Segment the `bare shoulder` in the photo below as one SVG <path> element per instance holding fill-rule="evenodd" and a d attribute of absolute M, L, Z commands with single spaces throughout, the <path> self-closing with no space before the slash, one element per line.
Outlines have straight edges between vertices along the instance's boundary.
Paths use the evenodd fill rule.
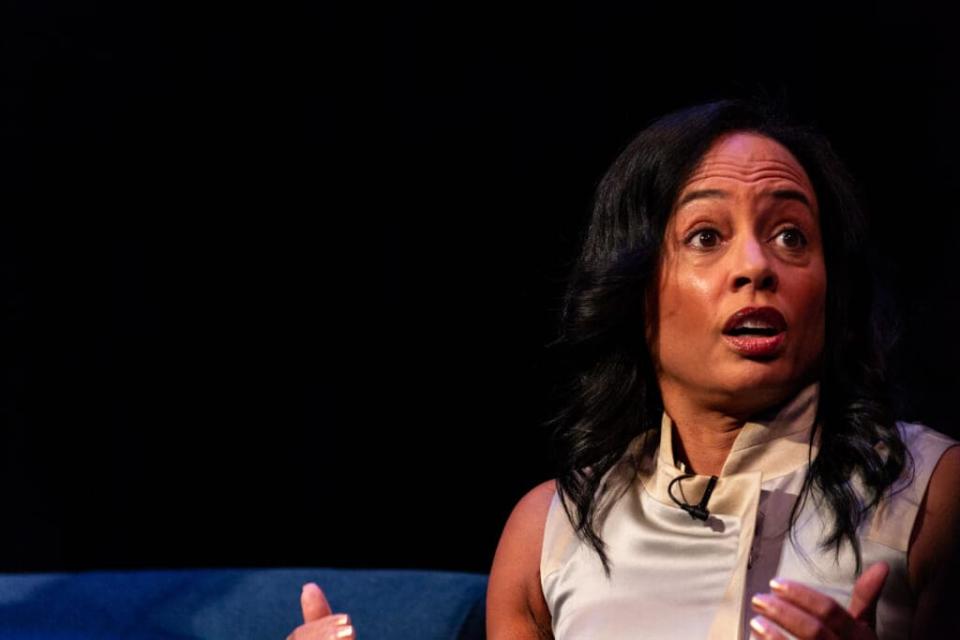
<path fill-rule="evenodd" d="M 536 486 L 523 496 L 514 508 L 505 528 L 505 534 L 508 528 L 518 528 L 517 533 L 524 532 L 526 536 L 531 533 L 529 528 L 535 528 L 538 537 L 542 537 L 546 518 L 551 503 L 556 491 L 556 480 L 548 480 Z"/>
<path fill-rule="evenodd" d="M 911 633 L 911 637 L 960 637 L 960 616 L 954 602 L 954 586 L 960 578 L 960 561 L 956 541 L 960 535 L 960 502 L 956 490 L 960 483 L 960 446 L 953 446 L 945 451 L 939 460 L 929 481 L 915 522 L 908 555 L 908 574 L 910 584 L 917 598 Z"/>
<path fill-rule="evenodd" d="M 539 640 L 552 637 L 549 612 L 540 586 L 540 558 L 545 525 L 550 506 L 556 491 L 555 481 L 551 480 L 536 486 L 520 499 L 505 524 L 495 555 L 490 574 L 487 596 L 487 636 L 492 640 L 503 638 Z"/>
<path fill-rule="evenodd" d="M 935 580 L 934 574 L 949 565 L 944 564 L 947 555 L 955 555 L 956 540 L 960 533 L 960 499 L 956 490 L 960 483 L 960 446 L 952 446 L 943 453 L 936 465 L 928 483 L 915 523 L 910 546 L 908 563 L 911 583 L 918 592 Z"/>

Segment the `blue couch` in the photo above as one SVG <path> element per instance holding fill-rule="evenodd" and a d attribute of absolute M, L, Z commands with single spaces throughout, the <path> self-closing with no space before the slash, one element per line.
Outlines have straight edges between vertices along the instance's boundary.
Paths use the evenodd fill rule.
<path fill-rule="evenodd" d="M 0 574 L 0 640 L 64 640 L 68 639 L 129 640 L 211 640 L 282 639 L 301 622 L 299 599 L 302 584 L 313 580 L 322 586 L 334 611 L 350 613 L 359 640 L 470 640 L 484 638 L 484 604 L 487 579 L 485 575 L 429 571 L 336 569 L 195 569 L 177 570 L 27 574 Z"/>

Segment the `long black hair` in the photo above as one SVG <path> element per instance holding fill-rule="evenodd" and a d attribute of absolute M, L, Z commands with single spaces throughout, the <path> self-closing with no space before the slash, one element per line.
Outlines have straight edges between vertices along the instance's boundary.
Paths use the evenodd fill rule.
<path fill-rule="evenodd" d="M 656 312 L 656 278 L 666 226 L 682 185 L 713 142 L 722 135 L 741 130 L 771 137 L 789 150 L 805 169 L 817 194 L 827 276 L 825 346 L 819 372 L 820 390 L 817 420 L 821 449 L 809 466 L 803 489 L 790 517 L 791 529 L 803 500 L 816 489 L 833 513 L 833 525 L 821 543 L 838 551 L 845 539 L 852 545 L 861 571 L 861 554 L 856 532 L 867 511 L 875 505 L 907 467 L 907 452 L 897 430 L 885 367 L 886 338 L 874 302 L 874 285 L 868 259 L 866 222 L 851 177 L 825 137 L 809 127 L 793 123 L 778 106 L 729 99 L 682 110 L 658 119 L 636 137 L 615 161 L 598 186 L 592 217 L 569 282 L 561 314 L 559 338 L 553 343 L 574 372 L 561 410 L 557 413 L 552 443 L 557 464 L 557 487 L 566 512 L 578 535 L 595 549 L 609 574 L 609 562 L 598 530 L 606 488 L 600 482 L 625 454 L 629 444 L 642 433 L 659 428 L 663 407 L 644 329 Z M 867 495 L 859 496 L 848 481 L 855 474 L 860 476 Z M 647 437 L 649 455 L 659 439 Z"/>

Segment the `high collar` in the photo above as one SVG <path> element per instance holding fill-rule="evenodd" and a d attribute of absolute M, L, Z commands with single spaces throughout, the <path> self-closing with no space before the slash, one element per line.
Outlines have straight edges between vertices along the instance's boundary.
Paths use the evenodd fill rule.
<path fill-rule="evenodd" d="M 818 441 L 811 442 L 811 433 L 816 417 L 819 395 L 819 383 L 812 383 L 800 391 L 792 400 L 768 413 L 745 423 L 735 440 L 720 473 L 721 477 L 758 470 L 767 479 L 787 474 L 813 459 L 817 452 Z M 673 421 L 665 411 L 661 423 L 658 467 L 681 471 L 675 460 L 673 448 Z"/>
<path fill-rule="evenodd" d="M 718 526 L 717 515 L 731 517 L 739 524 L 737 553 L 730 580 L 708 635 L 709 640 L 743 638 L 742 617 L 745 605 L 746 575 L 753 543 L 763 482 L 798 471 L 817 455 L 818 440 L 813 432 L 819 397 L 819 385 L 815 383 L 806 387 L 786 403 L 746 423 L 736 437 L 716 483 L 708 505 L 713 518 L 701 524 L 711 530 Z M 642 492 L 663 505 L 680 510 L 670 492 L 670 486 L 678 477 L 688 475 L 676 464 L 672 443 L 673 421 L 665 412 L 662 418 L 658 453 L 652 457 L 641 456 L 643 440 L 639 437 L 633 466 L 639 477 Z M 678 491 L 685 501 L 696 503 L 704 494 L 709 480 L 708 476 L 696 475 L 684 480 Z M 649 508 L 642 517 L 654 520 L 662 520 L 664 512 Z M 656 437 L 655 433 L 647 432 L 649 437 Z M 717 531 L 724 531 L 721 522 Z"/>

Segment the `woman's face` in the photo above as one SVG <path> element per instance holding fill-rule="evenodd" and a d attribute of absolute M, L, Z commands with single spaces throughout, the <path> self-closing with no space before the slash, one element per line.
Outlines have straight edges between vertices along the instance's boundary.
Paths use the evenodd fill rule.
<path fill-rule="evenodd" d="M 786 399 L 808 381 L 824 347 L 826 277 L 816 196 L 804 169 L 787 149 L 774 140 L 758 134 L 739 132 L 722 136 L 710 148 L 681 190 L 666 230 L 659 277 L 657 327 L 651 335 L 651 349 L 658 367 L 658 380 L 665 399 L 679 393 L 708 407 L 751 413 Z"/>

